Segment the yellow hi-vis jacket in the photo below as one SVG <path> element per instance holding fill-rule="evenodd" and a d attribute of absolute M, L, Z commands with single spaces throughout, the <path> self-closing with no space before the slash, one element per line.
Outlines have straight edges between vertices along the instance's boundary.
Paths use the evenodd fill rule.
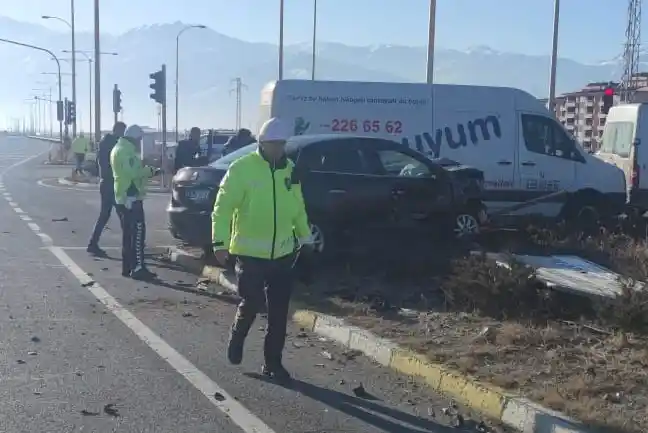
<path fill-rule="evenodd" d="M 79 136 L 72 141 L 71 148 L 72 152 L 76 154 L 83 154 L 85 155 L 90 149 L 90 142 L 88 138 Z"/>
<path fill-rule="evenodd" d="M 227 249 L 231 254 L 266 259 L 277 259 L 290 254 L 295 250 L 295 236 L 301 244 L 310 241 L 311 233 L 298 177 L 294 173 L 294 163 L 287 159 L 273 165 L 262 156 L 259 150 L 237 159 L 229 168 L 221 183 L 212 214 L 212 241 L 214 250 Z"/>
<path fill-rule="evenodd" d="M 142 200 L 145 196 L 148 179 L 153 176 L 155 170 L 151 167 L 143 165 L 138 151 L 134 144 L 126 138 L 122 137 L 118 141 L 110 153 L 110 160 L 113 173 L 115 198 L 116 204 L 125 204 L 128 196 L 134 197 L 138 200 Z"/>

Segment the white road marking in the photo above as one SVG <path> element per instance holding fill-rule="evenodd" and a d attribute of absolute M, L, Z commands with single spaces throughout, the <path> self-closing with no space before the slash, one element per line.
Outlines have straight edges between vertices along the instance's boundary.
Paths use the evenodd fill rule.
<path fill-rule="evenodd" d="M 20 214 L 24 214 L 25 212 L 19 207 L 14 207 L 13 209 L 16 213 Z"/>
<path fill-rule="evenodd" d="M 22 220 L 28 222 L 33 220 L 27 215 L 20 215 L 20 217 Z"/>
<path fill-rule="evenodd" d="M 58 182 L 57 179 L 41 179 L 36 182 L 39 186 L 54 189 L 68 191 L 70 190 L 83 192 L 88 193 L 97 193 L 99 190 L 98 185 L 95 187 L 84 187 L 68 186 L 60 184 L 56 185 L 52 185 L 45 182 L 48 180 L 52 180 Z M 171 194 L 169 192 L 165 192 L 152 190 L 147 191 L 147 196 L 155 197 L 160 196 L 168 196 Z"/>
<path fill-rule="evenodd" d="M 9 205 L 13 207 L 17 207 L 18 205 L 17 203 L 9 199 L 8 201 Z"/>
<path fill-rule="evenodd" d="M 121 304 L 90 276 L 60 247 L 54 246 L 52 238 L 41 231 L 40 227 L 32 222 L 27 222 L 28 227 L 41 238 L 46 247 L 73 276 L 104 305 L 115 316 L 135 334 L 143 342 L 163 359 L 192 385 L 205 396 L 210 403 L 241 429 L 244 433 L 277 433 L 230 395 L 214 381 L 194 365 L 142 322 Z M 31 160 L 43 154 L 42 153 L 21 161 L 2 170 L 2 174 Z"/>

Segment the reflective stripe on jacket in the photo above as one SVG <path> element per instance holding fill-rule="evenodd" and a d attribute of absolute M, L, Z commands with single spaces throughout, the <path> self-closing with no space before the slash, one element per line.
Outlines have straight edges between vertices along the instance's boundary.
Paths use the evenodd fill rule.
<path fill-rule="evenodd" d="M 150 167 L 143 165 L 136 147 L 132 142 L 125 138 L 120 138 L 110 153 L 110 159 L 114 180 L 115 200 L 117 204 L 125 204 L 127 196 L 135 197 L 139 200 L 143 199 L 146 193 L 146 187 L 147 181 L 153 174 L 154 170 Z"/>
<path fill-rule="evenodd" d="M 71 149 L 73 153 L 81 154 L 85 154 L 89 151 L 90 145 L 89 139 L 85 138 L 87 137 L 82 137 L 78 136 L 80 137 L 75 138 L 72 143 L 71 145 Z"/>
<path fill-rule="evenodd" d="M 292 253 L 295 249 L 295 236 L 302 242 L 306 242 L 310 237 L 310 229 L 302 195 L 299 179 L 294 175 L 294 164 L 287 159 L 274 167 L 257 151 L 237 159 L 229 168 L 221 183 L 212 214 L 212 241 L 215 249 L 228 249 L 231 254 L 267 259 L 277 259 Z"/>

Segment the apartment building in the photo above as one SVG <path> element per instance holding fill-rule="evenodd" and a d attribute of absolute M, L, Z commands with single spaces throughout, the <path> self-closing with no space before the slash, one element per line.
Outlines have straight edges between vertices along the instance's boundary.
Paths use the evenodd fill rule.
<path fill-rule="evenodd" d="M 602 113 L 602 99 L 605 89 L 611 82 L 592 82 L 580 90 L 563 94 L 556 98 L 556 117 L 575 138 L 587 149 L 598 150 L 606 119 L 606 114 Z M 648 102 L 648 73 L 639 73 L 633 79 L 636 89 L 635 102 Z M 615 104 L 621 103 L 619 96 L 615 95 Z M 619 83 L 611 83 L 616 87 Z"/>

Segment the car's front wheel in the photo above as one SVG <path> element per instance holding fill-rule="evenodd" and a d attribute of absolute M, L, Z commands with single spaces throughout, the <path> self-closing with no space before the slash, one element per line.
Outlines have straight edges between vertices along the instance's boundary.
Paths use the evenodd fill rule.
<path fill-rule="evenodd" d="M 454 231 L 455 237 L 460 238 L 477 235 L 480 231 L 480 224 L 478 216 L 468 212 L 463 212 L 455 215 L 454 226 Z"/>
<path fill-rule="evenodd" d="M 326 244 L 326 239 L 325 234 L 321 226 L 315 224 L 311 224 L 311 237 L 313 244 L 313 249 L 315 253 L 322 254 L 325 252 Z"/>

